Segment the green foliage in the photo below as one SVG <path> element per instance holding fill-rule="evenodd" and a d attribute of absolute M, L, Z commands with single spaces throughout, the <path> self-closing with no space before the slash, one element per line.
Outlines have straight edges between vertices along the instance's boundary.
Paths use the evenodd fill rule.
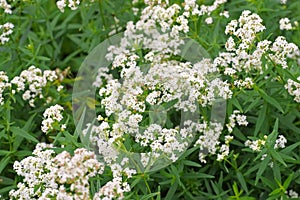
<path fill-rule="evenodd" d="M 198 162 L 198 149 L 192 146 L 174 163 L 159 171 L 136 175 L 128 181 L 133 191 L 126 195 L 125 199 L 157 200 L 196 199 L 228 199 L 232 200 L 277 199 L 288 199 L 287 191 L 291 189 L 300 192 L 300 107 L 284 89 L 284 84 L 289 78 L 295 80 L 300 74 L 299 66 L 296 62 L 290 61 L 291 70 L 286 71 L 274 65 L 255 77 L 255 83 L 253 89 L 234 92 L 233 98 L 227 101 L 227 119 L 234 110 L 239 110 L 245 114 L 249 123 L 247 127 L 235 127 L 232 133 L 234 139 L 231 143 L 229 157 L 220 163 L 210 156 L 205 164 Z M 9 191 L 16 188 L 17 182 L 21 180 L 13 170 L 13 163 L 31 155 L 35 145 L 39 142 L 53 143 L 64 150 L 71 151 L 78 147 L 83 147 L 87 138 L 80 138 L 81 123 L 74 126 L 71 103 L 72 85 L 81 64 L 89 52 L 102 41 L 109 37 L 111 31 L 122 32 L 128 21 L 136 21 L 137 17 L 132 13 L 132 2 L 128 0 L 98 0 L 90 6 L 81 6 L 76 10 L 67 9 L 62 14 L 57 8 L 54 1 L 33 0 L 35 1 L 16 1 L 12 4 L 14 8 L 14 15 L 1 15 L 0 24 L 9 21 L 16 25 L 8 44 L 0 46 L 0 71 L 5 71 L 10 78 L 19 75 L 21 71 L 33 65 L 43 70 L 63 70 L 70 66 L 65 78 L 61 83 L 65 88 L 63 92 L 57 92 L 53 85 L 45 86 L 45 92 L 55 100 L 51 104 L 61 104 L 64 108 L 64 115 L 67 125 L 67 130 L 57 130 L 46 134 L 41 131 L 41 122 L 43 118 L 43 113 L 50 105 L 39 101 L 34 109 L 23 101 L 21 95 L 14 95 L 9 92 L 4 93 L 5 102 L 0 108 L 0 195 L 7 200 Z M 204 23 L 205 17 L 194 18 L 190 23 L 191 31 L 187 34 L 206 49 L 212 58 L 225 49 L 224 45 L 228 37 L 224 33 L 226 24 L 232 19 L 237 19 L 243 10 L 250 10 L 260 15 L 267 30 L 259 37 L 274 40 L 277 36 L 282 35 L 286 37 L 288 41 L 300 45 L 300 28 L 290 31 L 280 31 L 278 21 L 285 16 L 294 21 L 300 21 L 300 0 L 288 0 L 287 5 L 281 5 L 278 0 L 237 0 L 230 1 L 219 9 L 230 11 L 230 19 L 215 15 L 213 24 L 209 25 Z M 264 135 L 268 135 L 265 146 L 258 154 L 243 145 L 247 139 L 261 139 Z M 94 194 L 100 186 L 107 182 L 112 175 L 108 173 L 106 178 L 96 177 L 91 180 L 91 190 Z M 275 141 L 279 134 L 284 134 L 288 142 L 284 149 L 274 149 Z M 176 101 L 161 105 L 165 109 L 172 107 Z M 156 114 L 151 112 L 151 119 L 158 120 Z M 198 0 L 198 4 L 212 1 Z M 139 3 L 140 8 L 144 7 L 144 3 Z M 272 78 L 280 80 L 272 83 Z M 166 123 L 171 123 L 169 115 Z M 120 20 L 117 24 L 115 17 Z M 262 161 L 263 154 L 267 155 Z"/>

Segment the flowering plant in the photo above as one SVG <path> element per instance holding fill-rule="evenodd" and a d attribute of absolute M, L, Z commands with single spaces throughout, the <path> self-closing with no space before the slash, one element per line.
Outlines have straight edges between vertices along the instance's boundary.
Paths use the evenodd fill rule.
<path fill-rule="evenodd" d="M 1 53 L 0 86 L 0 196 L 4 199 L 151 199 L 297 199 L 300 191 L 299 146 L 300 61 L 298 15 L 295 11 L 300 2 L 295 0 L 281 1 L 238 1 L 216 0 L 212 1 L 180 0 L 146 0 L 120 1 L 96 0 L 21 1 L 0 0 L 1 17 L 0 28 Z"/>

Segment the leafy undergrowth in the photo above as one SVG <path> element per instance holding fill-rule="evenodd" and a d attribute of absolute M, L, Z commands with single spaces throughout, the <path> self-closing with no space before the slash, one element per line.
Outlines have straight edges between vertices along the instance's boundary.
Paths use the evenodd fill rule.
<path fill-rule="evenodd" d="M 42 0 L 22 1 L 2 0 L 0 4 L 0 192 L 1 199 L 163 199 L 169 200 L 182 199 L 239 199 L 243 200 L 262 199 L 298 199 L 300 190 L 300 55 L 299 0 L 293 0 L 143 0 L 46 1 Z"/>

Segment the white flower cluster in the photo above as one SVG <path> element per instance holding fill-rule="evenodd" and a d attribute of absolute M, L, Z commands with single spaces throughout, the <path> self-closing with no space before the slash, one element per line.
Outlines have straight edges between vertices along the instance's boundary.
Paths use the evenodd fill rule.
<path fill-rule="evenodd" d="M 264 135 L 264 139 L 252 140 L 254 141 L 248 140 L 245 142 L 245 146 L 250 148 L 253 151 L 258 152 L 262 150 L 262 149 L 265 145 L 267 139 L 267 135 Z"/>
<path fill-rule="evenodd" d="M 179 155 L 189 144 L 193 135 L 193 130 L 185 127 L 177 128 L 165 128 L 160 124 L 164 121 L 155 121 L 147 127 L 141 128 L 140 123 L 144 120 L 143 114 L 169 103 L 175 101 L 173 108 L 178 111 L 186 111 L 195 112 L 199 103 L 203 107 L 211 105 L 218 98 L 226 99 L 231 98 L 232 92 L 229 88 L 230 85 L 219 78 L 215 78 L 212 74 L 218 72 L 218 68 L 212 64 L 209 59 L 204 59 L 193 64 L 189 62 L 181 62 L 171 59 L 171 55 L 177 55 L 181 53 L 181 47 L 184 43 L 182 35 L 186 34 L 189 30 L 188 21 L 193 9 L 185 7 L 182 14 L 180 14 L 182 10 L 178 4 L 168 5 L 168 2 L 158 1 L 147 1 L 148 5 L 141 13 L 140 19 L 135 23 L 129 22 L 119 46 L 110 46 L 106 58 L 112 62 L 112 68 L 119 70 L 122 82 L 107 75 L 103 75 L 109 71 L 101 69 L 93 85 L 100 87 L 99 94 L 101 97 L 101 104 L 105 109 L 105 113 L 107 117 L 115 117 L 114 123 L 110 125 L 106 122 L 102 122 L 98 128 L 93 127 L 94 131 L 91 135 L 92 143 L 98 145 L 99 153 L 103 154 L 116 143 L 120 146 L 126 133 L 134 137 L 134 141 L 138 143 L 143 147 L 150 147 L 150 153 L 142 153 L 142 162 L 144 166 L 151 163 L 149 155 L 157 158 L 162 154 L 166 155 L 173 161 L 177 160 Z M 142 49 L 146 52 L 142 57 L 136 52 Z M 214 9 L 223 1 L 216 1 Z M 188 126 L 189 121 L 185 121 L 183 126 Z M 139 61 L 147 64 L 138 66 Z M 186 0 L 186 6 L 192 3 Z M 210 153 L 216 153 L 212 149 Z M 220 137 L 217 134 L 216 140 Z M 168 112 L 167 108 L 164 112 Z"/>
<path fill-rule="evenodd" d="M 282 20 L 281 18 L 279 22 L 280 28 L 280 30 L 292 30 L 292 28 L 293 28 L 291 23 L 289 19 L 290 18 L 282 18 Z"/>
<path fill-rule="evenodd" d="M 253 151 L 260 152 L 265 145 L 266 141 L 268 137 L 267 134 L 266 136 L 265 134 L 263 139 L 253 140 L 248 140 L 245 142 L 245 146 L 250 148 Z M 274 147 L 274 149 L 285 148 L 285 145 L 287 142 L 286 138 L 282 135 L 279 135 L 275 142 Z"/>
<path fill-rule="evenodd" d="M 9 84 L 9 79 L 5 72 L 1 71 L 0 72 L 0 105 L 3 105 L 4 103 L 4 99 L 3 94 L 6 88 L 10 88 L 11 86 L 10 82 Z"/>
<path fill-rule="evenodd" d="M 6 2 L 8 1 L 4 0 L 0 0 L 0 8 L 4 9 L 4 13 L 11 14 L 12 14 L 11 5 Z"/>
<path fill-rule="evenodd" d="M 9 37 L 13 32 L 14 24 L 10 23 L 11 22 L 7 22 L 3 24 L 0 24 L 0 34 L 1 32 L 0 38 L 0 42 L 2 45 L 8 42 L 10 38 Z M 7 0 L 0 0 L 0 8 L 3 9 L 4 9 L 4 13 L 8 14 L 12 14 L 12 9 L 11 11 L 12 6 L 8 3 L 7 4 Z"/>
<path fill-rule="evenodd" d="M 78 7 L 80 3 L 80 0 L 60 0 L 56 2 L 57 7 L 58 7 L 61 12 L 64 12 L 65 7 L 67 6 L 72 10 L 76 10 Z"/>
<path fill-rule="evenodd" d="M 39 143 L 33 152 L 33 156 L 28 157 L 19 162 L 17 160 L 14 164 L 14 169 L 17 173 L 19 175 L 23 177 L 23 182 L 19 182 L 17 186 L 19 189 L 10 191 L 10 199 L 58 199 L 56 200 L 75 199 L 82 200 L 91 199 L 90 194 L 89 178 L 96 176 L 98 174 L 102 174 L 105 166 L 97 160 L 94 153 L 81 148 L 74 150 L 74 156 L 72 156 L 66 151 L 56 155 L 53 149 L 53 145 L 49 145 L 44 143 Z"/>
<path fill-rule="evenodd" d="M 273 52 L 268 55 L 271 59 L 271 60 L 277 64 L 282 66 L 283 70 L 284 69 L 288 68 L 287 61 L 286 57 L 287 58 L 296 58 L 300 56 L 300 52 L 298 46 L 293 43 L 288 43 L 286 40 L 283 36 L 280 36 L 276 38 L 275 41 L 270 49 Z"/>
<path fill-rule="evenodd" d="M 226 125 L 227 128 L 229 133 L 232 133 L 233 129 L 236 125 L 237 123 L 240 126 L 247 126 L 248 124 L 247 119 L 246 121 L 246 117 L 245 115 L 241 115 L 239 110 L 234 110 L 232 115 L 229 118 L 229 123 L 227 124 Z"/>
<path fill-rule="evenodd" d="M 109 69 L 108 68 L 100 67 L 98 70 L 97 77 L 96 75 L 96 79 L 93 83 L 93 86 L 100 88 L 103 84 L 103 80 L 104 81 L 108 82 L 106 81 L 111 80 L 113 79 L 113 76 L 107 72 L 109 72 Z"/>
<path fill-rule="evenodd" d="M 223 128 L 221 124 L 212 122 L 209 125 L 207 122 L 203 122 L 205 123 L 194 124 L 196 132 L 202 133 L 196 142 L 195 145 L 200 147 L 199 156 L 199 160 L 204 163 L 206 163 L 205 157 L 210 154 L 210 155 L 214 155 L 218 153 L 219 150 L 218 160 L 219 159 L 221 160 L 222 155 L 224 159 L 224 157 L 229 154 L 229 149 L 227 145 L 221 146 L 221 149 L 219 146 L 220 143 L 219 138 L 222 132 Z"/>
<path fill-rule="evenodd" d="M 234 81 L 234 85 L 239 88 L 242 88 L 251 89 L 254 84 L 252 78 L 248 77 L 247 77 L 243 80 L 236 80 Z"/>
<path fill-rule="evenodd" d="M 135 114 L 136 111 L 141 112 L 145 112 L 147 107 L 145 103 L 146 102 L 153 106 L 169 102 L 173 100 L 179 100 L 174 105 L 175 109 L 196 112 L 196 103 L 200 102 L 202 106 L 211 105 L 217 96 L 227 99 L 231 97 L 231 92 L 228 85 L 217 78 L 212 81 L 205 77 L 206 73 L 212 68 L 204 61 L 193 66 L 188 63 L 183 63 L 172 61 L 158 64 L 153 64 L 145 76 L 137 66 L 127 68 L 123 68 L 121 74 L 124 79 L 121 85 L 117 80 L 110 80 L 105 87 L 101 88 L 99 94 L 103 97 L 101 104 L 105 106 L 106 115 L 109 117 L 113 114 L 118 116 L 112 127 L 105 122 L 105 126 L 99 125 L 105 128 L 108 133 L 111 143 L 121 138 L 126 134 L 130 134 L 135 135 L 135 141 L 139 143 L 143 146 L 149 145 L 153 153 L 157 153 L 162 152 L 168 154 L 174 162 L 178 157 L 172 152 L 181 152 L 187 147 L 188 143 L 180 141 L 187 138 L 177 136 L 183 135 L 175 129 L 163 129 L 160 125 L 154 124 L 150 125 L 144 132 L 140 132 L 139 125 L 143 118 L 141 114 Z M 102 136 L 98 138 L 94 137 L 94 144 L 98 141 L 103 141 Z M 147 94 L 144 93 L 145 90 L 150 92 Z"/>
<path fill-rule="evenodd" d="M 253 42 L 255 38 L 257 33 L 262 32 L 265 28 L 262 24 L 262 19 L 256 14 L 248 10 L 244 10 L 238 20 L 232 20 L 226 27 L 225 33 L 228 34 L 233 35 L 241 39 L 242 41 L 241 49 L 245 49 L 249 47 L 249 45 Z"/>
<path fill-rule="evenodd" d="M 0 31 L 2 32 L 0 36 L 0 41 L 2 45 L 9 41 L 9 34 L 10 36 L 13 32 L 14 25 L 12 23 L 8 22 L 2 25 L 0 25 Z"/>
<path fill-rule="evenodd" d="M 144 0 L 144 3 L 147 5 L 153 6 L 156 5 L 169 5 L 169 0 Z M 133 3 L 139 1 L 137 0 L 133 0 Z"/>
<path fill-rule="evenodd" d="M 230 145 L 229 145 L 232 140 L 233 140 L 233 136 L 226 135 L 225 138 L 225 144 L 222 144 L 220 148 L 219 149 L 219 153 L 217 155 L 217 161 L 221 161 L 225 159 L 229 154 L 229 152 L 230 148 L 229 150 Z"/>
<path fill-rule="evenodd" d="M 179 46 L 184 43 L 180 36 L 180 32 L 187 33 L 189 30 L 188 23 L 188 19 L 183 15 L 179 15 L 180 5 L 174 4 L 166 8 L 161 5 L 149 6 L 144 9 L 141 14 L 139 21 L 134 24 L 132 21 L 128 22 L 124 33 L 125 37 L 122 39 L 120 47 L 112 46 L 109 48 L 110 52 L 106 58 L 109 60 L 114 60 L 113 66 L 116 67 L 123 66 L 126 61 L 133 64 L 138 57 L 135 55 L 128 55 L 130 49 L 138 50 L 142 45 L 144 49 L 151 49 L 148 56 L 153 60 L 161 60 L 168 53 L 179 54 Z M 113 55 L 117 55 L 116 57 Z M 153 59 L 154 55 L 155 59 Z"/>
<path fill-rule="evenodd" d="M 228 39 L 225 45 L 227 52 L 221 52 L 218 57 L 214 59 L 214 65 L 224 68 L 224 74 L 233 76 L 239 72 L 246 73 L 257 71 L 259 73 L 263 73 L 262 62 L 262 57 L 269 58 L 275 63 L 282 66 L 283 68 L 287 68 L 287 58 L 292 58 L 300 55 L 299 49 L 296 45 L 292 43 L 288 43 L 282 35 L 278 37 L 272 45 L 272 41 L 264 40 L 256 42 L 256 38 L 258 33 L 263 31 L 265 27 L 262 23 L 262 19 L 256 14 L 247 10 L 242 12 L 242 13 L 238 20 L 232 20 L 226 27 L 225 33 L 232 35 Z M 237 43 L 234 38 L 234 37 L 238 38 Z"/>
<path fill-rule="evenodd" d="M 17 94 L 17 92 L 23 92 L 22 96 L 23 100 L 28 101 L 31 107 L 35 107 L 35 102 L 38 98 L 43 99 L 44 98 L 43 91 L 44 87 L 46 87 L 49 82 L 53 82 L 57 80 L 63 81 L 61 80 L 65 77 L 61 74 L 58 74 L 54 71 L 49 70 L 45 70 L 44 72 L 40 69 L 34 66 L 30 66 L 27 70 L 23 70 L 19 76 L 15 76 L 10 82 L 8 77 L 4 71 L 0 71 L 0 105 L 3 105 L 4 101 L 3 93 L 6 87 L 10 90 L 12 94 Z M 59 85 L 57 89 L 59 92 L 64 86 Z M 47 103 L 51 102 L 51 98 L 50 96 L 46 99 Z"/>
<path fill-rule="evenodd" d="M 294 199 L 298 199 L 299 198 L 299 194 L 295 191 L 291 189 L 288 191 L 286 191 L 286 194 L 288 194 L 289 198 Z"/>
<path fill-rule="evenodd" d="M 280 0 L 281 5 L 282 4 L 286 4 L 287 2 L 287 0 Z"/>
<path fill-rule="evenodd" d="M 119 199 L 123 199 L 124 197 L 124 193 L 130 191 L 130 186 L 125 182 L 121 182 L 123 181 L 121 177 L 117 177 L 119 178 L 115 178 L 111 181 L 110 181 L 103 186 L 98 193 L 96 193 L 93 199 L 94 200 L 108 200 Z"/>
<path fill-rule="evenodd" d="M 219 123 L 210 122 L 210 123 L 204 121 L 203 123 L 196 123 L 191 125 L 194 126 L 195 130 L 203 134 L 198 138 L 199 139 L 195 142 L 195 146 L 199 146 L 200 148 L 199 155 L 199 159 L 202 163 L 206 163 L 207 161 L 205 160 L 206 156 L 211 155 L 217 155 L 217 161 L 221 161 L 225 159 L 229 154 L 230 148 L 230 143 L 233 139 L 233 136 L 227 135 L 225 137 L 225 143 L 223 144 L 219 141 L 223 128 L 221 124 Z"/>
<path fill-rule="evenodd" d="M 35 101 L 37 98 L 41 98 L 40 99 L 44 98 L 43 93 L 43 89 L 47 84 L 49 82 L 53 82 L 59 78 L 55 71 L 47 70 L 44 71 L 44 72 L 40 69 L 34 66 L 30 66 L 27 70 L 23 70 L 20 75 L 21 76 L 16 76 L 11 80 L 12 86 L 14 85 L 16 86 L 16 90 L 17 92 L 24 91 L 23 95 L 22 96 L 23 100 L 27 101 L 28 99 L 30 107 L 35 107 Z"/>
<path fill-rule="evenodd" d="M 123 179 L 127 179 L 132 177 L 132 175 L 136 174 L 136 170 L 131 169 L 125 166 L 128 165 L 129 160 L 130 159 L 125 157 L 121 160 L 120 164 L 116 163 L 110 164 L 110 167 L 113 174 L 113 179 L 105 184 L 94 196 L 93 200 L 104 200 L 123 199 L 124 197 L 124 193 L 128 192 L 131 190 L 129 184 Z"/>
<path fill-rule="evenodd" d="M 238 20 L 232 20 L 226 27 L 225 33 L 231 35 L 227 40 L 226 45 L 225 43 L 226 52 L 219 53 L 219 56 L 214 59 L 213 65 L 218 67 L 220 71 L 227 75 L 231 76 L 235 79 L 233 85 L 239 88 L 251 89 L 253 85 L 253 75 L 258 73 L 261 74 L 269 67 L 263 64 L 262 60 L 267 60 L 267 62 L 281 66 L 284 69 L 288 68 L 288 59 L 290 58 L 294 59 L 299 58 L 300 54 L 299 48 L 294 43 L 290 43 L 286 41 L 285 37 L 281 36 L 277 37 L 274 42 L 267 40 L 261 40 L 257 38 L 257 35 L 265 29 L 264 25 L 262 23 L 262 19 L 257 15 L 247 10 L 242 12 L 242 13 Z M 295 96 L 295 101 L 300 102 L 299 84 L 293 80 L 289 79 L 285 87 L 292 96 Z M 247 75 L 245 79 L 245 74 Z"/>
<path fill-rule="evenodd" d="M 65 7 L 67 7 L 67 6 L 72 10 L 76 10 L 80 4 L 82 2 L 79 0 L 58 0 L 56 3 L 56 4 L 58 8 L 61 12 L 64 12 Z M 90 2 L 94 2 L 94 0 L 87 0 Z"/>
<path fill-rule="evenodd" d="M 114 138 L 109 139 L 110 130 L 110 126 L 107 122 L 103 121 L 99 126 L 96 126 L 88 123 L 86 129 L 83 130 L 83 135 L 85 136 L 89 135 L 90 142 L 98 147 L 98 151 L 99 155 L 102 155 L 105 162 L 109 164 L 110 164 L 116 161 L 118 155 L 118 151 L 114 148 L 112 142 Z"/>
<path fill-rule="evenodd" d="M 178 159 L 178 153 L 182 153 L 188 147 L 189 143 L 183 140 L 187 138 L 180 138 L 180 132 L 176 129 L 169 129 L 163 128 L 159 125 L 155 124 L 152 124 L 142 133 L 137 134 L 135 138 L 136 142 L 140 143 L 142 147 L 150 147 L 152 152 L 153 158 L 157 158 L 162 154 L 169 156 L 170 160 L 174 162 Z"/>
<path fill-rule="evenodd" d="M 225 74 L 230 75 L 236 74 L 238 72 L 248 72 L 254 69 L 261 69 L 261 58 L 264 53 L 267 49 L 265 46 L 268 46 L 268 42 L 262 40 L 257 46 L 257 50 L 252 53 L 253 54 L 248 54 L 247 50 L 251 45 L 254 41 L 257 34 L 266 28 L 262 25 L 262 20 L 257 14 L 253 14 L 247 10 L 242 12 L 242 13 L 238 20 L 232 20 L 226 27 L 225 33 L 232 35 L 239 39 L 240 43 L 236 43 L 232 36 L 229 37 L 225 45 L 227 52 L 221 52 L 218 57 L 214 59 L 214 64 L 225 68 Z"/>
<path fill-rule="evenodd" d="M 300 80 L 300 77 L 297 78 L 297 79 L 299 82 L 297 82 L 293 80 L 289 79 L 287 81 L 287 85 L 286 83 L 285 87 L 290 95 L 294 96 L 294 100 L 299 103 L 300 103 L 300 82 L 299 84 Z"/>
<path fill-rule="evenodd" d="M 279 135 L 275 142 L 274 147 L 274 149 L 283 148 L 285 148 L 285 144 L 287 143 L 287 139 L 282 135 Z"/>
<path fill-rule="evenodd" d="M 130 187 L 126 180 L 132 177 L 132 175 L 136 174 L 136 171 L 128 167 L 129 159 L 126 157 L 122 157 L 122 160 L 120 161 L 121 156 L 119 156 L 119 153 L 114 146 L 112 142 L 116 138 L 109 138 L 110 128 L 109 124 L 105 120 L 104 122 L 102 117 L 99 117 L 101 124 L 98 126 L 88 124 L 86 129 L 82 131 L 85 136 L 90 132 L 90 139 L 93 145 L 96 145 L 98 149 L 99 149 L 97 153 L 103 158 L 105 164 L 110 167 L 113 174 L 113 179 L 105 184 L 104 186 L 100 188 L 98 192 L 94 196 L 93 200 L 100 200 L 105 199 L 109 200 L 116 199 L 121 199 L 124 197 L 124 193 L 130 191 Z"/>
<path fill-rule="evenodd" d="M 63 107 L 57 104 L 53 106 L 52 105 L 49 109 L 48 107 L 43 114 L 44 120 L 43 118 L 41 130 L 45 133 L 54 129 L 53 125 L 55 122 L 59 122 L 63 119 L 62 112 L 64 110 Z M 62 125 L 61 126 L 61 130 L 64 130 L 66 127 L 66 125 L 64 124 Z"/>
<path fill-rule="evenodd" d="M 196 3 L 196 0 L 185 0 L 184 5 L 184 11 L 185 9 L 184 15 L 189 16 L 191 13 L 191 15 L 204 16 L 204 15 L 208 17 L 205 19 L 205 23 L 210 24 L 214 23 L 213 22 L 213 18 L 211 16 L 212 13 L 219 8 L 219 7 L 227 2 L 227 0 L 214 0 L 212 5 L 200 5 Z M 220 13 L 220 16 L 224 16 L 228 19 L 229 15 L 228 11 L 224 11 L 223 13 Z"/>

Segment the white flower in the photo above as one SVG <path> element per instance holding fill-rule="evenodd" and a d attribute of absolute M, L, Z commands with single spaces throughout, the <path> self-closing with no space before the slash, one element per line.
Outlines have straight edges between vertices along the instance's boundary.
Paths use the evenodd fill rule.
<path fill-rule="evenodd" d="M 287 18 L 282 18 L 282 20 L 281 18 L 279 22 L 280 26 L 280 30 L 291 30 L 292 28 L 292 24 L 291 24 L 289 19 Z"/>
<path fill-rule="evenodd" d="M 233 130 L 233 129 L 236 125 L 236 123 L 241 126 L 244 125 L 242 126 L 247 126 L 248 124 L 247 119 L 246 121 L 246 116 L 244 115 L 238 114 L 241 112 L 238 110 L 234 110 L 232 115 L 229 118 L 229 123 L 227 124 L 226 125 L 228 129 L 228 130 L 230 134 Z"/>
<path fill-rule="evenodd" d="M 280 0 L 281 5 L 282 4 L 286 4 L 287 2 L 287 0 Z"/>
<path fill-rule="evenodd" d="M 42 143 L 38 143 L 33 153 L 33 155 L 26 158 L 19 162 L 17 160 L 14 164 L 14 169 L 18 175 L 23 177 L 23 181 L 17 184 L 17 190 L 11 190 L 9 193 L 11 199 L 57 199 L 63 200 L 64 199 L 91 199 L 90 194 L 89 178 L 96 176 L 98 174 L 102 174 L 104 169 L 104 164 L 98 161 L 94 153 L 82 148 L 79 148 L 74 151 L 74 156 L 65 151 L 56 155 L 53 149 L 45 149 L 48 148 L 53 148 L 53 145 L 49 145 Z"/>
<path fill-rule="evenodd" d="M 289 195 L 290 198 L 295 199 L 299 198 L 299 194 L 295 191 L 291 189 L 288 191 L 285 192 Z"/>
<path fill-rule="evenodd" d="M 64 12 L 65 7 L 68 5 L 68 6 L 71 10 L 76 10 L 80 4 L 80 0 L 58 0 L 56 3 L 56 4 L 58 8 L 61 12 Z M 94 0 L 90 0 L 90 2 L 94 2 Z M 68 1 L 68 4 L 67 3 Z"/>
<path fill-rule="evenodd" d="M 13 31 L 14 25 L 11 23 L 8 22 L 2 25 L 0 25 L 0 30 L 2 33 L 0 36 L 0 40 L 1 44 L 4 44 L 9 41 L 9 37 L 7 37 L 13 33 Z"/>
<path fill-rule="evenodd" d="M 57 91 L 59 92 L 65 87 L 61 85 L 57 87 Z"/>
<path fill-rule="evenodd" d="M 60 0 L 56 2 L 57 7 L 58 7 L 61 12 L 64 12 L 64 8 L 66 7 L 66 0 Z"/>
<path fill-rule="evenodd" d="M 208 24 L 212 24 L 213 22 L 213 18 L 211 17 L 209 17 L 205 19 L 205 23 Z"/>
<path fill-rule="evenodd" d="M 57 104 L 53 106 L 52 105 L 49 109 L 48 107 L 43 114 L 44 120 L 42 121 L 42 125 L 41 129 L 44 133 L 48 132 L 48 131 L 53 129 L 52 125 L 55 121 L 60 122 L 63 118 L 62 113 L 60 113 L 64 110 L 63 107 Z M 62 125 L 61 128 L 61 130 L 64 130 L 66 127 L 66 125 Z"/>
<path fill-rule="evenodd" d="M 3 105 L 4 103 L 3 93 L 7 87 L 8 88 L 12 86 L 11 85 L 9 82 L 8 77 L 5 72 L 1 71 L 0 72 L 0 105 Z"/>
<path fill-rule="evenodd" d="M 229 51 L 235 51 L 236 50 L 235 47 L 236 45 L 234 41 L 233 37 L 229 37 L 225 45 L 226 50 Z"/>
<path fill-rule="evenodd" d="M 287 142 L 286 138 L 282 135 L 279 135 L 277 140 L 275 142 L 274 149 L 283 148 L 285 147 L 285 145 Z"/>
<path fill-rule="evenodd" d="M 256 152 L 260 152 L 264 146 L 266 142 L 267 138 L 266 134 L 264 137 L 264 139 L 260 139 L 252 141 L 250 140 L 245 141 L 245 146 L 250 148 L 251 149 Z"/>
<path fill-rule="evenodd" d="M 230 16 L 228 11 L 222 11 L 224 12 L 220 13 L 220 16 L 224 16 L 225 18 L 229 18 Z"/>
<path fill-rule="evenodd" d="M 20 76 L 15 76 L 11 81 L 11 85 L 17 87 L 16 91 L 19 92 L 25 91 L 22 96 L 23 100 L 29 101 L 29 105 L 34 108 L 34 103 L 37 98 L 42 99 L 44 98 L 43 93 L 43 88 L 47 86 L 47 83 L 52 82 L 58 79 L 59 78 L 56 73 L 55 71 L 47 70 L 43 71 L 38 68 L 34 66 L 30 66 L 27 70 L 23 70 L 20 74 Z M 46 102 L 49 102 L 51 97 L 44 97 L 46 98 Z M 58 90 L 62 89 L 63 86 L 60 86 L 56 89 Z"/>
<path fill-rule="evenodd" d="M 210 127 L 208 127 L 206 123 L 202 124 L 195 125 L 197 126 L 197 130 L 201 133 L 203 133 L 196 142 L 195 145 L 200 147 L 199 156 L 199 160 L 204 163 L 206 163 L 205 158 L 208 154 L 212 155 L 216 155 L 218 146 L 220 143 L 219 138 L 221 134 L 223 128 L 221 124 L 217 123 L 210 123 Z M 222 153 L 218 156 L 218 159 L 221 160 L 225 157 L 228 152 L 224 146 L 223 149 L 224 155 L 221 155 Z"/>
<path fill-rule="evenodd" d="M 8 4 L 6 0 L 0 0 L 0 8 L 3 8 L 5 13 L 10 14 L 12 14 L 11 5 Z"/>
<path fill-rule="evenodd" d="M 287 84 L 286 83 L 285 87 L 290 95 L 294 96 L 294 100 L 299 103 L 300 101 L 300 83 L 290 79 L 288 79 Z M 300 81 L 300 77 L 298 77 L 297 80 Z"/>

